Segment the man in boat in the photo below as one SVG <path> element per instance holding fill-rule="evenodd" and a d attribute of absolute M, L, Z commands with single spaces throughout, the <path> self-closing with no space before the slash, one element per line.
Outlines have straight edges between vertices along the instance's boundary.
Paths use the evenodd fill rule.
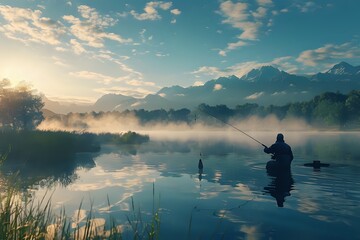
<path fill-rule="evenodd" d="M 265 146 L 264 151 L 264 152 L 269 154 L 273 154 L 272 159 L 276 160 L 274 161 L 269 161 L 266 166 L 267 170 L 272 170 L 276 168 L 276 170 L 281 169 L 289 169 L 292 161 L 293 159 L 293 154 L 291 148 L 288 144 L 285 143 L 283 134 L 279 133 L 276 138 L 276 142 L 269 147 L 269 148 Z"/>

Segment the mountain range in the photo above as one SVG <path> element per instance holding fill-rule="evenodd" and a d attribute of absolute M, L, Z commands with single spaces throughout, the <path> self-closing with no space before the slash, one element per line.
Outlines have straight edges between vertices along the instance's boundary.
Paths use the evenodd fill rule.
<path fill-rule="evenodd" d="M 256 103 L 260 105 L 283 105 L 291 102 L 306 101 L 321 93 L 328 91 L 346 93 L 355 89 L 360 89 L 360 66 L 353 66 L 345 62 L 340 62 L 324 73 L 319 73 L 306 76 L 302 76 L 288 73 L 280 70 L 272 66 L 264 66 L 257 69 L 253 69 L 241 77 L 231 76 L 211 80 L 200 86 L 181 87 L 181 86 L 164 87 L 155 94 L 150 94 L 143 98 L 136 98 L 119 94 L 106 94 L 101 97 L 92 105 L 86 106 L 82 106 L 74 104 L 68 105 L 61 104 L 44 98 L 45 108 L 57 113 L 97 111 L 123 111 L 127 109 L 145 109 L 149 110 L 160 109 L 172 109 L 187 108 L 191 109 L 202 103 L 213 105 L 225 104 L 230 107 L 246 103 Z"/>

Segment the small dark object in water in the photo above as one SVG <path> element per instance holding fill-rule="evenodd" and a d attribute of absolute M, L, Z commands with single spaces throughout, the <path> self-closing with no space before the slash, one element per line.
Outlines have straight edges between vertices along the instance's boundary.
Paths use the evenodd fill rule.
<path fill-rule="evenodd" d="M 305 163 L 304 166 L 316 168 L 314 169 L 318 169 L 322 167 L 329 167 L 330 165 L 331 164 L 322 163 L 318 160 L 314 160 L 313 163 Z"/>
<path fill-rule="evenodd" d="M 203 164 L 201 159 L 200 159 L 198 164 L 198 168 L 202 170 L 203 168 Z"/>

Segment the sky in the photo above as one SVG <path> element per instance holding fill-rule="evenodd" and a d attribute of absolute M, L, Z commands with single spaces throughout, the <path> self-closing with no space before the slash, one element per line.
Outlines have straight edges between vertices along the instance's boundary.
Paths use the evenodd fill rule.
<path fill-rule="evenodd" d="M 139 98 L 158 92 L 161 88 L 177 85 L 185 87 L 202 85 L 207 81 L 224 76 L 236 75 L 240 77 L 252 69 L 267 65 L 272 65 L 290 73 L 299 74 L 311 74 L 328 70 L 335 64 L 344 61 L 356 66 L 360 65 L 360 1 L 354 0 L 305 1 L 301 0 L 177 0 L 169 1 L 113 0 L 0 0 L 0 79 L 9 79 L 14 85 L 24 81 L 52 100 L 77 103 L 91 103 L 106 93 L 115 93 Z"/>

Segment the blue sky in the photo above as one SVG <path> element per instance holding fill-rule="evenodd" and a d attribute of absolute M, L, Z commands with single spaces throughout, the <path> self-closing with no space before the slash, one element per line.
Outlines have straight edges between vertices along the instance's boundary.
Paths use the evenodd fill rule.
<path fill-rule="evenodd" d="M 353 65 L 360 65 L 360 1 L 354 0 L 311 1 L 289 0 L 253 0 L 249 1 L 191 0 L 161 1 L 121 0 L 0 0 L 0 79 L 6 78 L 15 83 L 26 81 L 39 91 L 54 100 L 77 102 L 92 102 L 105 93 L 118 93 L 131 96 L 140 97 L 156 92 L 163 87 L 176 85 L 185 86 L 200 85 L 209 80 L 224 76 L 235 75 L 240 77 L 251 69 L 266 65 L 272 65 L 291 73 L 306 74 L 324 71 L 340 61 L 346 61 Z"/>

